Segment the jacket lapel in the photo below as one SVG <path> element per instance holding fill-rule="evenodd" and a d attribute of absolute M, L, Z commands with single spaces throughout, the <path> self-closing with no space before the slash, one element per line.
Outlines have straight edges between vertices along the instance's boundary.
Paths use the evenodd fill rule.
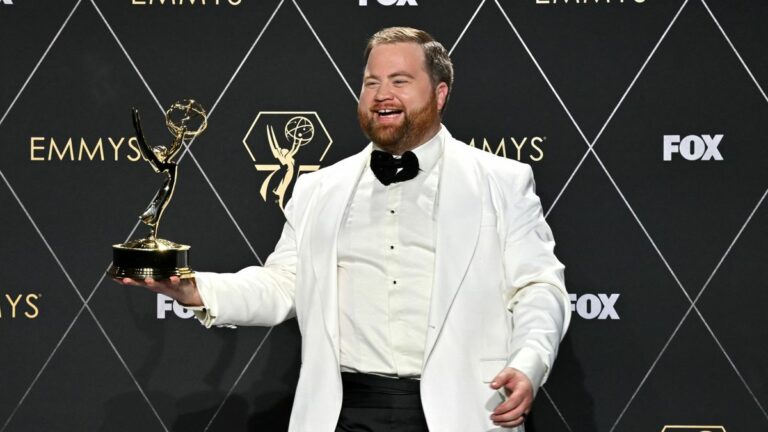
<path fill-rule="evenodd" d="M 444 324 L 446 317 L 465 275 L 475 250 L 479 236 L 482 212 L 482 202 L 480 184 L 474 160 L 467 152 L 466 145 L 452 138 L 446 131 L 443 166 L 440 179 L 436 239 L 435 272 L 430 306 L 427 337 L 423 364 L 426 364 Z"/>
<path fill-rule="evenodd" d="M 318 203 L 313 215 L 314 222 L 309 238 L 310 242 L 311 262 L 317 281 L 317 285 L 311 288 L 318 293 L 326 330 L 336 353 L 338 364 L 339 342 L 337 267 L 337 245 L 338 235 L 344 214 L 363 169 L 366 167 L 371 149 L 370 144 L 361 152 L 339 163 L 333 172 L 328 172 L 320 181 Z"/>

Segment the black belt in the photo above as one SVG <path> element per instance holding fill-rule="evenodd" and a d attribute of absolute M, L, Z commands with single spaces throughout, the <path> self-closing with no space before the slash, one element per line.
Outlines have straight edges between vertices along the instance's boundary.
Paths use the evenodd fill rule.
<path fill-rule="evenodd" d="M 390 378 L 369 374 L 341 372 L 343 387 L 343 406 L 350 408 L 382 408 L 405 409 L 421 409 L 420 386 L 420 381 L 415 379 L 399 378 Z"/>

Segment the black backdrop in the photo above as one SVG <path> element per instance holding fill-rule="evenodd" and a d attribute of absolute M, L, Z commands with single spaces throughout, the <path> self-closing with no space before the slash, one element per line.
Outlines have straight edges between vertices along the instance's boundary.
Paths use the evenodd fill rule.
<path fill-rule="evenodd" d="M 365 145 L 354 116 L 362 66 L 361 52 L 368 35 L 387 25 L 408 25 L 426 29 L 450 48 L 458 74 L 445 121 L 453 135 L 478 147 L 531 164 L 549 223 L 554 231 L 576 312 L 550 381 L 539 395 L 527 429 L 534 431 L 768 431 L 768 313 L 768 290 L 763 276 L 768 238 L 767 102 L 768 60 L 766 53 L 768 2 L 757 0 L 507 0 L 489 1 L 324 0 L 1 0 L 0 5 L 0 246 L 0 432 L 58 430 L 285 431 L 298 371 L 300 336 L 294 321 L 273 328 L 203 329 L 182 309 L 149 292 L 118 286 L 103 276 L 111 257 L 110 245 L 147 233 L 136 218 L 162 181 L 138 156 L 128 108 L 139 107 L 151 145 L 171 142 L 162 122 L 163 110 L 177 99 L 196 98 L 208 109 L 210 126 L 180 158 L 180 180 L 160 235 L 192 246 L 194 268 L 227 272 L 262 261 L 274 246 L 283 218 L 272 194 L 260 195 L 263 181 L 276 169 L 270 188 L 286 173 L 269 151 L 264 127 L 273 125 L 280 141 L 287 121 L 302 116 L 314 126 L 314 137 L 294 157 L 301 172 L 334 163 Z"/>

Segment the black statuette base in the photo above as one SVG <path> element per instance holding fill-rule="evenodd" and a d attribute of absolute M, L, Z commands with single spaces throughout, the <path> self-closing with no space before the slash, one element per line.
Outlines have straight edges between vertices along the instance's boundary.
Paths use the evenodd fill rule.
<path fill-rule="evenodd" d="M 193 277 L 194 273 L 189 267 L 188 260 L 189 246 L 169 249 L 146 249 L 125 247 L 124 245 L 113 245 L 113 263 L 107 273 L 111 278 L 127 278 L 143 280 L 148 277 L 155 279 L 165 279 L 175 276 L 182 278 L 188 278 Z"/>

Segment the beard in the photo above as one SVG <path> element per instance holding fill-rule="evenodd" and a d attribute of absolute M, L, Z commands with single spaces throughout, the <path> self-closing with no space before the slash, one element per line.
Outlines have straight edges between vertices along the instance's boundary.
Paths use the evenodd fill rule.
<path fill-rule="evenodd" d="M 403 119 L 400 124 L 383 125 L 378 123 L 376 119 L 376 114 L 368 109 L 358 107 L 358 119 L 361 129 L 368 138 L 381 148 L 391 153 L 400 153 L 399 149 L 412 149 L 429 138 L 428 134 L 439 124 L 439 114 L 437 108 L 436 97 L 433 93 L 431 99 L 423 106 L 416 109 L 411 112 L 402 109 Z"/>

